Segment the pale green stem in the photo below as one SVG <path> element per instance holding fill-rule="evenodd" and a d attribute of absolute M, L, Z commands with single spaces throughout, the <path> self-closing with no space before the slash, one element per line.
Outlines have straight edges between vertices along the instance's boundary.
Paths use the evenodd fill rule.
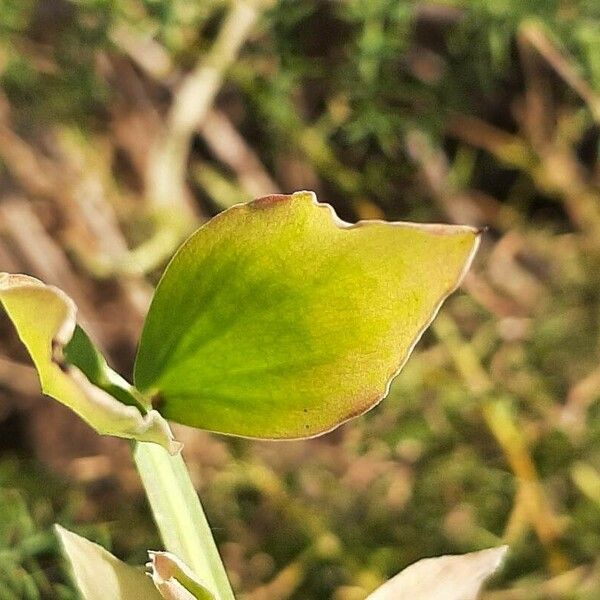
<path fill-rule="evenodd" d="M 234 600 L 234 596 L 221 559 L 199 499 L 191 481 L 185 464 L 181 455 L 172 456 L 162 447 L 154 443 L 137 442 L 134 448 L 133 454 L 140 475 L 157 525 L 166 549 L 176 555 L 190 567 L 213 594 L 216 600 Z"/>

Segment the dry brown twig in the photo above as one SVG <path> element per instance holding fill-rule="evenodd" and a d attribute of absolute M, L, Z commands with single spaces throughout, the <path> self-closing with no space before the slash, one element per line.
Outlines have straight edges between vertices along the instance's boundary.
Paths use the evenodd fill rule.
<path fill-rule="evenodd" d="M 598 206 L 600 192 L 586 181 L 573 150 L 555 143 L 545 145 L 540 149 L 535 149 L 525 140 L 519 136 L 507 133 L 475 117 L 456 114 L 449 120 L 447 130 L 450 135 L 473 146 L 487 151 L 501 162 L 522 171 L 532 177 L 539 189 L 553 196 L 559 196 L 573 224 L 586 235 L 590 245 L 596 245 L 600 239 L 600 210 Z"/>
<path fill-rule="evenodd" d="M 225 113 L 215 108 L 207 108 L 203 117 L 198 119 L 196 130 L 201 135 L 216 158 L 235 173 L 242 187 L 249 197 L 258 197 L 279 191 L 279 187 L 269 174 L 257 155 L 246 142 Z M 122 24 L 113 33 L 111 37 L 120 49 L 140 68 L 155 81 L 169 88 L 181 75 L 176 70 L 167 51 L 155 40 L 142 37 L 128 27 Z M 148 58 L 155 57 L 154 61 Z"/>
<path fill-rule="evenodd" d="M 572 58 L 564 51 L 559 50 L 548 37 L 540 24 L 533 22 L 526 22 L 521 27 L 519 33 L 520 41 L 529 45 L 537 51 L 560 76 L 581 98 L 587 105 L 596 122 L 600 122 L 600 98 L 579 73 Z"/>
<path fill-rule="evenodd" d="M 13 131 L 9 118 L 10 112 L 7 101 L 3 99 L 0 121 L 0 143 L 0 157 L 14 179 L 29 198 L 40 198 L 51 201 L 55 206 L 64 209 L 61 214 L 66 225 L 64 229 L 67 236 L 72 232 L 71 238 L 87 240 L 84 245 L 91 249 L 77 254 L 95 276 L 105 277 L 110 274 L 110 262 L 127 250 L 126 242 L 107 201 L 102 186 L 92 181 L 91 175 L 82 167 L 72 164 L 73 153 L 52 160 L 43 156 L 32 146 Z M 6 268 L 12 271 L 26 270 L 64 289 L 82 303 L 82 313 L 87 315 L 90 323 L 94 322 L 92 309 L 87 310 L 85 297 L 77 297 L 80 287 L 63 250 L 58 247 L 46 232 L 35 211 L 23 197 L 14 202 L 7 199 L 0 210 L 4 211 L 4 227 L 10 234 L 26 263 L 21 270 L 13 264 Z M 139 318 L 140 324 L 148 304 L 151 291 L 141 280 L 121 279 L 118 283 Z M 41 243 L 49 253 L 47 261 L 39 261 L 46 256 L 41 252 L 35 256 Z M 55 137 L 55 148 L 60 150 L 60 139 Z M 104 334 L 97 332 L 96 338 L 100 344 Z"/>
<path fill-rule="evenodd" d="M 472 347 L 462 339 L 461 333 L 453 319 L 445 312 L 432 323 L 432 329 L 444 346 L 473 396 L 481 399 L 483 408 L 482 413 L 486 423 L 502 451 L 518 485 L 518 489 L 513 504 L 513 511 L 519 518 L 510 519 L 505 535 L 521 536 L 526 526 L 531 525 L 540 541 L 548 549 L 550 566 L 557 571 L 565 568 L 566 560 L 556 547 L 555 543 L 562 530 L 562 521 L 554 512 L 547 499 L 521 427 L 518 426 L 504 401 L 492 397 L 496 385 L 485 371 Z"/>
<path fill-rule="evenodd" d="M 280 192 L 279 187 L 268 173 L 256 154 L 248 145 L 224 112 L 215 109 L 208 112 L 200 126 L 200 133 L 214 155 L 224 164 L 236 173 L 238 179 L 245 192 L 252 198 Z"/>
<path fill-rule="evenodd" d="M 26 271 L 45 281 L 62 289 L 72 297 L 78 306 L 80 321 L 102 349 L 108 346 L 107 334 L 99 325 L 95 311 L 81 281 L 74 273 L 65 253 L 48 234 L 26 198 L 13 197 L 4 200 L 0 206 L 0 223 L 27 267 Z"/>
<path fill-rule="evenodd" d="M 193 70 L 183 79 L 174 93 L 163 130 L 151 148 L 145 175 L 145 193 L 147 206 L 157 225 L 154 235 L 124 256 L 117 266 L 118 272 L 133 273 L 145 273 L 165 261 L 197 221 L 198 217 L 193 201 L 185 183 L 188 152 L 192 137 L 206 116 L 222 84 L 227 71 L 236 58 L 259 14 L 259 3 L 246 0 L 241 0 L 232 4 L 208 53 L 202 56 Z M 148 68 L 148 61 L 141 59 L 139 49 L 128 34 L 118 30 L 112 38 L 143 67 Z M 161 69 L 150 68 L 149 72 L 163 80 L 166 76 L 162 68 L 170 68 L 170 64 L 163 60 Z M 160 47 L 152 43 L 152 48 L 160 53 Z"/>
<path fill-rule="evenodd" d="M 562 427 L 574 438 L 579 438 L 585 433 L 587 420 L 586 415 L 587 411 L 594 401 L 600 397 L 600 365 L 572 386 L 567 395 L 566 402 L 559 411 L 558 420 L 558 424 Z"/>

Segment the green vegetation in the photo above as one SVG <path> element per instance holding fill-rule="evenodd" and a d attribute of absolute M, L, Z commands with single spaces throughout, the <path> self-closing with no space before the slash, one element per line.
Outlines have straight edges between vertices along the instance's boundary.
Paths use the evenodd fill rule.
<path fill-rule="evenodd" d="M 325 433 L 374 406 L 387 394 L 391 382 L 447 296 L 460 285 L 478 247 L 480 232 L 472 227 L 363 221 L 355 226 L 340 221 L 331 206 L 317 203 L 314 193 L 300 192 L 290 195 L 271 195 L 231 208 L 196 231 L 172 258 L 153 296 L 136 356 L 134 387 L 114 372 L 77 322 L 77 305 L 62 291 L 27 275 L 0 273 L 0 302 L 35 365 L 42 391 L 73 410 L 99 433 L 134 440 L 133 455 L 167 554 L 150 550 L 152 581 L 99 546 L 57 525 L 56 530 L 83 599 L 109 598 L 128 600 L 150 596 L 174 600 L 233 600 L 233 592 L 181 453 L 182 444 L 175 439 L 163 415 L 202 429 L 250 437 L 300 439 Z M 475 598 L 483 576 L 495 570 L 506 547 L 482 555 L 488 571 L 474 568 L 470 597 Z M 471 559 L 454 557 L 459 569 Z"/>
<path fill-rule="evenodd" d="M 177 252 L 158 285 L 144 327 L 135 367 L 135 383 L 140 391 L 158 397 L 157 408 L 166 418 L 199 428 L 249 437 L 289 439 L 308 437 L 328 431 L 349 418 L 365 412 L 385 396 L 391 378 L 405 362 L 415 342 L 443 300 L 457 286 L 479 243 L 477 231 L 466 227 L 431 227 L 367 222 L 356 228 L 343 227 L 328 206 L 317 204 L 313 194 L 302 192 L 289 196 L 270 196 L 231 209 L 199 230 Z"/>
<path fill-rule="evenodd" d="M 175 246 L 196 223 L 236 202 L 281 190 L 314 189 L 348 221 L 366 218 L 464 223 L 490 227 L 464 292 L 453 297 L 420 344 L 384 404 L 326 437 L 308 441 L 270 444 L 196 434 L 184 436 L 194 477 L 234 585 L 248 600 L 266 598 L 354 600 L 422 556 L 470 551 L 506 542 L 512 547 L 504 570 L 485 599 L 594 599 L 600 592 L 600 427 L 598 419 L 600 392 L 600 187 L 597 164 L 600 81 L 600 16 L 596 2 L 282 2 L 259 6 L 242 48 L 223 72 L 218 94 L 203 118 L 172 135 L 184 82 L 199 71 L 231 9 L 229 3 L 139 2 L 0 1 L 0 270 L 26 272 L 64 288 L 77 302 L 92 338 L 100 343 L 114 369 L 130 374 L 150 282 L 155 284 Z M 0 549 L 12 558 L 0 566 L 0 586 L 20 598 L 13 573 L 29 572 L 27 597 L 72 597 L 59 568 L 51 524 L 107 523 L 117 555 L 140 565 L 139 548 L 158 547 L 145 511 L 122 459 L 111 463 L 118 476 L 86 474 L 77 485 L 79 513 L 64 515 L 56 504 L 67 487 L 29 488 L 24 477 L 41 477 L 31 455 L 62 470 L 58 477 L 72 484 L 80 453 L 65 444 L 71 421 L 52 436 L 26 424 L 34 419 L 27 373 L 17 370 L 26 359 L 6 322 L 1 322 L 0 408 L 0 467 L 18 473 L 0 480 L 3 493 L 28 516 L 27 534 L 46 541 L 40 554 L 14 553 L 16 533 Z M 174 137 L 187 148 L 166 202 L 154 175 Z M 101 510 L 93 489 L 107 479 L 127 511 Z M 25 224 L 31 233 L 24 240 L 17 230 Z"/>

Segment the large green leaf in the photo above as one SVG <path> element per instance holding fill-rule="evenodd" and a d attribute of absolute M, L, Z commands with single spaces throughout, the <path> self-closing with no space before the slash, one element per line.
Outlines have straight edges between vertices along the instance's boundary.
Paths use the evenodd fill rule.
<path fill-rule="evenodd" d="M 56 531 L 61 543 L 65 556 L 69 560 L 75 582 L 84 600 L 162 600 L 163 597 L 143 569 L 130 566 L 122 562 L 100 546 L 81 537 L 57 525 Z"/>
<path fill-rule="evenodd" d="M 479 233 L 471 227 L 374 222 L 350 225 L 339 220 L 329 205 L 318 204 L 313 193 L 300 192 L 290 196 L 269 196 L 225 211 L 194 233 L 176 254 L 161 279 L 146 320 L 135 367 L 135 385 L 154 397 L 161 414 L 178 422 L 223 433 L 264 438 L 298 438 L 319 434 L 369 409 L 386 395 L 391 380 L 398 372 L 445 297 L 457 287 L 474 254 Z"/>
<path fill-rule="evenodd" d="M 461 555 L 450 555 L 425 559 L 416 562 L 388 581 L 368 596 L 367 600 L 398 600 L 406 598 L 412 600 L 476 600 L 484 583 L 501 565 L 508 548 L 503 546 Z"/>
<path fill-rule="evenodd" d="M 38 372 L 43 392 L 69 407 L 100 433 L 158 443 L 173 453 L 179 450 L 180 444 L 174 441 L 168 425 L 157 411 L 144 406 L 133 388 L 108 366 L 82 329 L 76 325 L 76 307 L 72 300 L 58 288 L 45 285 L 37 279 L 23 275 L 0 274 L 0 302 L 15 326 L 18 334 L 29 352 Z"/>

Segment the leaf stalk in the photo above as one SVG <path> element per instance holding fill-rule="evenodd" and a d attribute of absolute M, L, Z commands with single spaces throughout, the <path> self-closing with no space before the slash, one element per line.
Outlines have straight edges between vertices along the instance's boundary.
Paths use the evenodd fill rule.
<path fill-rule="evenodd" d="M 163 447 L 153 443 L 139 442 L 134 445 L 133 456 L 150 504 L 155 521 L 166 549 L 182 559 L 202 581 L 214 596 L 215 600 L 234 600 L 233 592 L 209 525 L 181 454 L 172 457 Z"/>

